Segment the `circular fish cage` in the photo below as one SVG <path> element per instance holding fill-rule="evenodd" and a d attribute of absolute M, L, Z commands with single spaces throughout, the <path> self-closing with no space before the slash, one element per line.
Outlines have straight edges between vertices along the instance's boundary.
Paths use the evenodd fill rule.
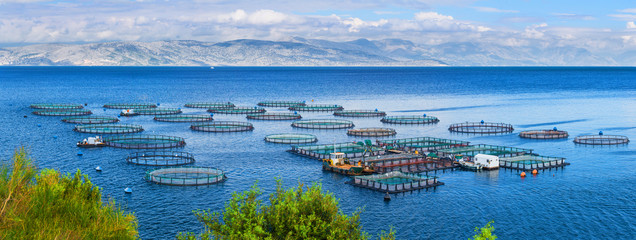
<path fill-rule="evenodd" d="M 578 144 L 595 145 L 612 145 L 625 144 L 629 143 L 629 141 L 628 137 L 624 136 L 616 135 L 586 135 L 584 136 L 579 136 L 574 139 L 574 142 Z"/>
<path fill-rule="evenodd" d="M 262 101 L 257 104 L 258 106 L 269 107 L 288 107 L 300 105 L 305 105 L 305 101 Z"/>
<path fill-rule="evenodd" d="M 87 125 L 79 125 L 75 126 L 74 131 L 83 133 L 102 134 L 119 134 L 136 133 L 141 132 L 145 129 L 140 125 L 128 124 L 91 124 Z"/>
<path fill-rule="evenodd" d="M 298 105 L 289 107 L 288 109 L 294 111 L 337 111 L 345 109 L 342 106 L 333 104 L 306 104 L 304 105 Z"/>
<path fill-rule="evenodd" d="M 168 167 L 170 168 L 165 168 L 153 170 L 147 172 L 145 178 L 148 181 L 153 182 L 158 184 L 180 186 L 190 186 L 209 185 L 225 181 L 227 178 L 222 170 L 208 167 Z"/>
<path fill-rule="evenodd" d="M 36 115 L 45 116 L 81 116 L 93 114 L 90 110 L 84 109 L 42 109 L 32 112 L 32 113 Z"/>
<path fill-rule="evenodd" d="M 208 109 L 208 112 L 222 114 L 250 114 L 263 113 L 267 111 L 263 108 L 255 107 L 236 107 L 232 108 L 212 108 Z"/>
<path fill-rule="evenodd" d="M 179 137 L 158 135 L 127 135 L 123 136 L 104 137 L 103 142 L 108 146 L 120 148 L 131 149 L 151 149 L 166 148 L 181 147 L 186 144 L 183 138 Z"/>
<path fill-rule="evenodd" d="M 260 113 L 256 114 L 248 114 L 247 117 L 248 119 L 257 120 L 295 120 L 300 119 L 302 118 L 300 114 L 294 113 Z"/>
<path fill-rule="evenodd" d="M 132 164 L 150 166 L 177 166 L 182 165 L 191 164 L 195 162 L 194 156 L 192 154 L 185 152 L 163 151 L 146 151 L 144 152 L 137 152 L 129 154 L 126 159 L 127 162 Z"/>
<path fill-rule="evenodd" d="M 221 103 L 223 102 L 194 102 L 192 103 L 188 103 L 184 105 L 185 107 L 192 108 L 202 108 L 206 109 L 213 108 L 220 108 L 218 109 L 225 108 L 232 108 L 236 106 L 233 103 L 229 102 Z"/>
<path fill-rule="evenodd" d="M 69 117 L 62 119 L 62 121 L 67 123 L 82 124 L 98 124 L 115 123 L 120 121 L 117 117 L 107 116 L 78 116 L 76 117 Z"/>
<path fill-rule="evenodd" d="M 39 109 L 81 109 L 84 107 L 80 104 L 32 104 L 31 103 L 30 108 Z"/>
<path fill-rule="evenodd" d="M 180 108 L 145 108 L 143 109 L 132 109 L 129 114 L 122 113 L 122 115 L 171 115 L 183 113 L 182 112 Z"/>
<path fill-rule="evenodd" d="M 526 131 L 523 131 L 519 133 L 520 138 L 537 139 L 557 139 L 568 138 L 569 136 L 568 132 L 567 131 L 555 130 L 530 130 Z"/>
<path fill-rule="evenodd" d="M 302 120 L 294 121 L 291 125 L 298 128 L 317 129 L 339 129 L 355 127 L 354 126 L 353 122 L 348 120 L 330 119 L 315 119 L 311 120 Z"/>
<path fill-rule="evenodd" d="M 388 128 L 362 128 L 358 129 L 352 129 L 347 131 L 347 134 L 352 136 L 367 137 L 379 137 L 392 136 L 397 134 L 398 133 L 394 130 L 396 129 Z"/>
<path fill-rule="evenodd" d="M 215 122 L 203 123 L 199 123 L 191 125 L 191 130 L 210 132 L 235 132 L 250 131 L 254 129 L 253 125 L 247 122 L 231 121 L 213 121 Z"/>
<path fill-rule="evenodd" d="M 139 109 L 152 108 L 156 108 L 157 106 L 156 104 L 138 103 L 114 103 L 112 104 L 106 104 L 103 106 L 104 108 L 115 109 Z"/>
<path fill-rule="evenodd" d="M 514 129 L 511 124 L 501 123 L 495 123 L 485 122 L 471 122 L 451 124 L 448 131 L 463 133 L 487 134 L 501 133 L 505 133 L 512 132 Z"/>
<path fill-rule="evenodd" d="M 309 134 L 288 133 L 285 133 L 281 134 L 273 134 L 267 135 L 264 139 L 268 142 L 274 143 L 291 144 L 299 144 L 312 143 L 318 141 L 317 137 L 313 135 Z"/>
<path fill-rule="evenodd" d="M 348 117 L 373 117 L 386 116 L 386 113 L 382 111 L 378 111 L 377 109 L 375 110 L 343 110 L 335 111 L 334 114 L 335 116 Z"/>
<path fill-rule="evenodd" d="M 381 122 L 385 123 L 396 124 L 430 124 L 439 122 L 438 118 L 433 116 L 429 116 L 421 115 L 423 116 L 413 115 L 409 115 L 405 116 L 387 116 L 381 119 Z"/>
<path fill-rule="evenodd" d="M 198 115 L 186 115 L 188 114 L 183 115 L 179 114 L 180 115 L 172 115 L 158 116 L 154 117 L 155 122 L 156 121 L 169 122 L 203 122 L 212 121 L 214 118 L 210 115 L 204 115 L 206 114 Z"/>

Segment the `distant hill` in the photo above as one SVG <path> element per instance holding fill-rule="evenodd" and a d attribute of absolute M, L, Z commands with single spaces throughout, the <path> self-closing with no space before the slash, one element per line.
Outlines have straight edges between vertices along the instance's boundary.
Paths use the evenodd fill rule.
<path fill-rule="evenodd" d="M 345 42 L 338 42 L 315 39 L 296 38 L 285 41 L 270 41 L 245 39 L 214 43 L 184 40 L 174 41 L 140 42 L 115 42 L 80 44 L 43 44 L 14 47 L 0 48 L 0 65 L 44 65 L 67 66 L 445 66 L 449 65 L 462 66 L 564 66 L 616 65 L 623 64 L 609 57 L 597 56 L 585 49 L 570 47 L 547 47 L 542 49 L 526 47 L 512 47 L 462 42 L 437 45 L 418 45 L 406 40 L 395 39 L 373 40 L 361 39 Z M 624 59 L 634 62 L 633 57 Z"/>

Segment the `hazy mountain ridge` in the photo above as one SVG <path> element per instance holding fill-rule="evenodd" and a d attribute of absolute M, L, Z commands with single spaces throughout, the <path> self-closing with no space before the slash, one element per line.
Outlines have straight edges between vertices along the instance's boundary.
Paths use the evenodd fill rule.
<path fill-rule="evenodd" d="M 542 49 L 527 47 L 509 47 L 497 45 L 461 42 L 436 45 L 417 45 L 410 41 L 398 39 L 370 40 L 364 39 L 342 42 L 294 37 L 287 41 L 271 41 L 244 39 L 214 43 L 185 40 L 146 42 L 115 42 L 80 44 L 44 44 L 16 47 L 0 48 L 0 65 L 54 65 L 77 66 L 443 66 L 447 65 L 468 66 L 553 66 L 610 65 L 627 64 L 619 62 L 610 57 L 598 56 L 583 48 L 565 47 L 547 47 Z M 626 61 L 632 62 L 633 58 L 625 57 Z"/>

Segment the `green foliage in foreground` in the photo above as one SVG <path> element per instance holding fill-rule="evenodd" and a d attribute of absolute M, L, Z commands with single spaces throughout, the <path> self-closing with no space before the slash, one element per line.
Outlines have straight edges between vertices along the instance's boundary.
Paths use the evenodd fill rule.
<path fill-rule="evenodd" d="M 105 204 L 101 202 L 101 193 L 98 187 L 94 186 L 86 175 L 81 174 L 79 170 L 73 175 L 62 175 L 54 170 L 44 168 L 40 174 L 23 148 L 15 152 L 11 166 L 2 165 L 0 171 L 0 239 L 138 239 L 137 224 L 135 216 L 131 214 L 126 214 L 112 202 Z"/>
<path fill-rule="evenodd" d="M 232 199 L 226 205 L 223 213 L 198 210 L 195 214 L 200 222 L 205 225 L 205 231 L 198 235 L 191 233 L 180 233 L 176 238 L 181 239 L 368 239 L 369 235 L 361 230 L 360 219 L 360 211 L 357 211 L 350 216 L 343 214 L 339 209 L 337 200 L 331 193 L 323 193 L 321 185 L 315 184 L 308 188 L 301 184 L 297 187 L 291 188 L 286 190 L 282 188 L 282 183 L 278 181 L 276 191 L 269 196 L 270 205 L 263 205 L 262 201 L 257 198 L 263 194 L 259 187 L 254 186 L 248 191 L 241 193 L 233 193 Z M 377 237 L 388 240 L 395 239 L 393 229 L 388 233 L 384 232 Z"/>
<path fill-rule="evenodd" d="M 497 236 L 493 234 L 494 230 L 495 230 L 494 226 L 490 225 L 494 223 L 494 221 L 491 221 L 487 223 L 487 225 L 481 228 L 475 227 L 476 236 L 475 234 L 472 239 L 468 239 L 471 240 L 493 240 L 497 239 Z"/>

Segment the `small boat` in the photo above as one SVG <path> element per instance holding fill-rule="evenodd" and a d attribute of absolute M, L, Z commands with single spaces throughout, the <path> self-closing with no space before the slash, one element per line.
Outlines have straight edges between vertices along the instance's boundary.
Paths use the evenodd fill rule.
<path fill-rule="evenodd" d="M 472 171 L 478 171 L 482 170 L 483 166 L 470 161 L 459 161 L 460 166 L 464 169 Z"/>
<path fill-rule="evenodd" d="M 97 137 L 88 137 L 88 138 L 78 142 L 77 145 L 79 147 L 87 148 L 98 147 L 102 147 L 106 145 L 99 136 L 95 136 Z"/>
<path fill-rule="evenodd" d="M 127 188 L 124 189 L 124 192 L 127 194 L 131 194 L 132 193 L 132 189 L 127 187 Z"/>
<path fill-rule="evenodd" d="M 94 169 L 98 172 L 101 172 L 102 170 L 100 166 L 98 166 Z"/>
<path fill-rule="evenodd" d="M 324 170 L 351 176 L 366 175 L 373 174 L 374 170 L 368 166 L 364 166 L 360 160 L 357 164 L 352 164 L 346 159 L 344 157 L 345 154 L 341 152 L 335 152 L 330 154 L 332 158 L 328 159 L 323 159 L 323 170 Z"/>
<path fill-rule="evenodd" d="M 391 197 L 389 193 L 387 191 L 384 197 L 384 201 L 390 201 L 391 199 Z"/>
<path fill-rule="evenodd" d="M 121 111 L 120 115 L 123 116 L 134 116 L 139 114 L 137 113 L 136 113 L 134 109 L 125 109 Z"/>

